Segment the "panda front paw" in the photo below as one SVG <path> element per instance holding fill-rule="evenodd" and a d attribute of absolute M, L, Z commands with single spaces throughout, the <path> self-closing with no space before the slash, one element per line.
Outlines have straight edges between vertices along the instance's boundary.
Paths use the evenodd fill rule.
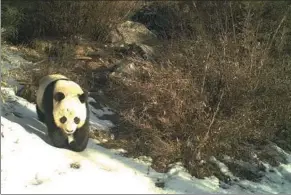
<path fill-rule="evenodd" d="M 82 144 L 76 142 L 76 140 L 73 140 L 73 141 L 69 143 L 69 148 L 74 151 L 77 152 L 81 152 L 85 150 L 86 149 L 86 145 Z"/>
<path fill-rule="evenodd" d="M 52 142 L 53 146 L 60 148 L 63 148 L 67 146 L 67 141 L 66 139 L 60 132 L 56 131 L 54 132 L 49 134 L 49 136 Z"/>

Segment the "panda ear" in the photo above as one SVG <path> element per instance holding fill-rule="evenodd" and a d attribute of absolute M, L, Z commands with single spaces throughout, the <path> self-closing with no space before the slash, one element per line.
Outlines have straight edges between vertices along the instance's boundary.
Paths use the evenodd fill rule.
<path fill-rule="evenodd" d="M 61 92 L 57 92 L 54 96 L 55 101 L 58 101 L 59 102 L 65 98 L 65 95 Z"/>
<path fill-rule="evenodd" d="M 83 103 L 88 99 L 88 95 L 85 91 L 83 94 L 79 95 L 79 99 L 81 103 Z"/>

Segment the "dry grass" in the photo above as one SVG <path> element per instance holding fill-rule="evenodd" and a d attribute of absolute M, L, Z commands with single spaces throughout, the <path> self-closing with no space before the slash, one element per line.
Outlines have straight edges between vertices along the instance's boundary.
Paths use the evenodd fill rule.
<path fill-rule="evenodd" d="M 106 94 L 119 111 L 122 117 L 122 121 L 119 128 L 121 141 L 126 140 L 127 150 L 134 155 L 148 155 L 154 158 L 154 168 L 166 172 L 168 164 L 177 161 L 182 161 L 193 175 L 200 177 L 208 176 L 214 173 L 219 174 L 215 166 L 201 163 L 208 160 L 210 156 L 221 157 L 225 154 L 239 159 L 248 160 L 252 158 L 250 151 L 244 144 L 264 145 L 269 140 L 274 140 L 282 125 L 286 126 L 291 114 L 290 106 L 290 80 L 281 80 L 288 75 L 280 69 L 289 67 L 287 63 L 277 64 L 280 68 L 276 69 L 268 67 L 268 63 L 274 62 L 262 53 L 266 50 L 256 51 L 255 59 L 251 59 L 242 56 L 248 55 L 242 52 L 238 55 L 230 42 L 224 45 L 210 45 L 204 41 L 192 43 L 178 43 L 183 49 L 165 47 L 167 52 L 162 56 L 160 64 L 141 62 L 137 63 L 138 69 L 136 74 L 125 80 L 116 76 L 112 76 L 111 86 L 106 90 Z M 250 60 L 266 62 L 265 68 L 255 67 L 250 68 Z M 179 54 L 174 52 L 193 47 L 189 53 Z M 226 46 L 225 50 L 218 47 Z M 222 51 L 227 51 L 224 56 Z M 277 82 L 273 83 L 274 78 Z M 197 53 L 201 55 L 197 57 Z"/>
<path fill-rule="evenodd" d="M 156 62 L 151 63 L 139 62 L 137 73 L 126 79 L 112 77 L 111 86 L 106 91 L 107 96 L 113 103 L 122 115 L 122 121 L 119 128 L 121 132 L 120 138 L 122 142 L 126 141 L 127 150 L 134 155 L 148 155 L 153 157 L 153 166 L 160 171 L 166 171 L 169 163 L 181 160 L 191 173 L 198 177 L 208 176 L 214 174 L 221 178 L 215 166 L 207 162 L 212 155 L 221 158 L 225 155 L 248 161 L 253 161 L 251 151 L 247 144 L 256 146 L 265 145 L 270 141 L 274 141 L 286 149 L 290 149 L 290 143 L 287 144 L 288 138 L 279 139 L 284 143 L 278 142 L 278 134 L 290 135 L 290 118 L 291 114 L 290 93 L 291 80 L 289 76 L 290 66 L 286 60 L 290 58 L 276 45 L 282 37 L 278 37 L 282 32 L 287 16 L 283 14 L 271 29 L 271 36 L 259 34 L 260 21 L 255 21 L 248 15 L 240 21 L 240 30 L 236 31 L 236 25 L 233 29 L 231 22 L 228 28 L 218 28 L 220 21 L 216 21 L 216 26 L 208 26 L 204 32 L 210 29 L 217 34 L 200 34 L 194 38 L 181 38 L 168 41 L 163 45 L 164 51 Z M 220 15 L 231 17 L 231 10 L 227 10 Z M 272 160 L 259 155 L 263 160 L 271 162 Z M 239 176 L 249 173 L 235 172 Z M 216 14 L 219 19 L 224 18 Z M 232 166 L 234 171 L 238 167 Z M 112 143 L 106 143 L 108 147 Z M 212 38 L 216 37 L 215 42 Z"/>
<path fill-rule="evenodd" d="M 266 18 L 264 10 L 269 10 L 269 4 L 261 3 L 248 4 L 250 3 L 213 2 L 179 3 L 175 2 L 169 13 L 164 14 L 171 4 L 161 2 L 163 11 L 156 12 L 160 18 L 173 12 L 179 15 L 172 18 L 167 16 L 168 22 L 162 29 L 155 29 L 151 25 L 152 30 L 158 30 L 161 35 L 166 34 L 167 38 L 161 46 L 163 50 L 156 61 L 148 62 L 135 57 L 127 59 L 134 62 L 136 69 L 133 74 L 125 78 L 120 74 L 111 75 L 109 85 L 104 91 L 108 102 L 121 116 L 121 121 L 118 125 L 119 139 L 107 142 L 104 146 L 112 147 L 116 146 L 125 148 L 132 156 L 147 155 L 153 157 L 153 167 L 160 171 L 166 171 L 171 162 L 182 161 L 191 174 L 199 178 L 215 174 L 220 178 L 224 178 L 213 164 L 209 163 L 209 157 L 214 156 L 220 159 L 225 155 L 248 161 L 253 161 L 250 146 L 264 146 L 270 141 L 274 141 L 285 149 L 290 150 L 291 124 L 291 101 L 290 56 L 288 42 L 283 40 L 291 40 L 285 30 L 291 28 L 287 12 L 282 5 L 279 17 L 276 13 Z M 62 63 L 47 63 L 33 79 L 34 84 L 43 75 L 56 72 L 60 72 L 79 82 L 86 89 L 96 88 L 93 80 L 95 68 L 82 66 L 80 71 L 76 71 L 74 60 L 63 60 Z M 107 19 L 103 21 L 101 16 L 101 23 L 107 20 L 110 14 L 105 13 L 111 6 L 103 1 L 105 9 L 101 14 Z M 258 156 L 266 161 L 271 162 L 275 160 L 262 153 Z M 247 175 L 242 169 L 235 173 L 239 176 Z M 125 2 L 118 2 L 125 10 Z M 182 23 L 176 24 L 182 18 L 186 18 Z M 181 36 L 177 36 L 181 31 L 187 32 Z M 229 168 L 235 170 L 239 168 L 233 165 Z M 66 52 L 62 56 L 68 56 Z"/>

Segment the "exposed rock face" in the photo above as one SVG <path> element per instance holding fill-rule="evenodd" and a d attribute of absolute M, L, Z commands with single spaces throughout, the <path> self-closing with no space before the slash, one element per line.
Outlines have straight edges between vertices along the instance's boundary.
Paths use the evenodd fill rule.
<path fill-rule="evenodd" d="M 111 37 L 110 39 L 113 44 L 120 45 L 130 45 L 139 47 L 143 52 L 143 57 L 149 59 L 153 57 L 155 52 L 155 46 L 157 46 L 159 41 L 156 35 L 148 29 L 143 24 L 136 22 L 131 21 L 127 21 L 123 23 L 122 23 L 117 26 L 116 30 L 112 31 L 110 35 Z"/>
<path fill-rule="evenodd" d="M 139 22 L 126 21 L 118 26 L 117 28 L 119 32 L 122 36 L 125 43 L 129 44 L 136 43 L 136 44 L 141 43 L 149 45 L 156 44 L 158 40 L 157 39 L 156 35 L 153 33 L 142 24 L 138 23 Z"/>

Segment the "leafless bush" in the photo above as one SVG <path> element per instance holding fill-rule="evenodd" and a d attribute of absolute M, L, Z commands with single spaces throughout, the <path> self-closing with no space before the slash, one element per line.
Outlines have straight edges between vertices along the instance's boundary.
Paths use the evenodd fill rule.
<path fill-rule="evenodd" d="M 198 11 L 197 15 L 209 16 L 199 22 L 203 24 L 202 31 L 196 31 L 196 36 L 173 38 L 163 45 L 164 50 L 157 62 L 151 65 L 140 63 L 141 69 L 138 74 L 125 80 L 114 78 L 111 88 L 107 91 L 108 95 L 114 102 L 118 102 L 117 106 L 122 114 L 123 122 L 121 126 L 122 138 L 130 142 L 128 150 L 136 155 L 145 154 L 154 157 L 154 166 L 160 170 L 165 170 L 170 162 L 181 160 L 192 174 L 201 177 L 215 173 L 215 168 L 210 164 L 203 164 L 201 160 L 207 161 L 211 155 L 219 157 L 225 154 L 242 159 L 250 159 L 251 157 L 248 149 L 243 147 L 243 143 L 262 144 L 269 140 L 274 140 L 281 131 L 283 125 L 290 132 L 290 127 L 287 125 L 291 115 L 290 104 L 290 91 L 291 81 L 289 76 L 290 66 L 286 60 L 290 57 L 278 46 L 281 39 L 291 38 L 283 33 L 288 24 L 286 19 L 288 15 L 285 9 L 269 28 L 269 33 L 262 33 L 263 21 L 256 19 L 262 17 L 256 4 L 241 4 L 242 8 L 237 4 L 212 2 L 209 9 L 205 7 L 206 3 L 199 3 L 201 7 L 196 7 Z M 280 45 L 286 49 L 286 45 Z M 229 6 L 225 9 L 223 5 Z"/>

